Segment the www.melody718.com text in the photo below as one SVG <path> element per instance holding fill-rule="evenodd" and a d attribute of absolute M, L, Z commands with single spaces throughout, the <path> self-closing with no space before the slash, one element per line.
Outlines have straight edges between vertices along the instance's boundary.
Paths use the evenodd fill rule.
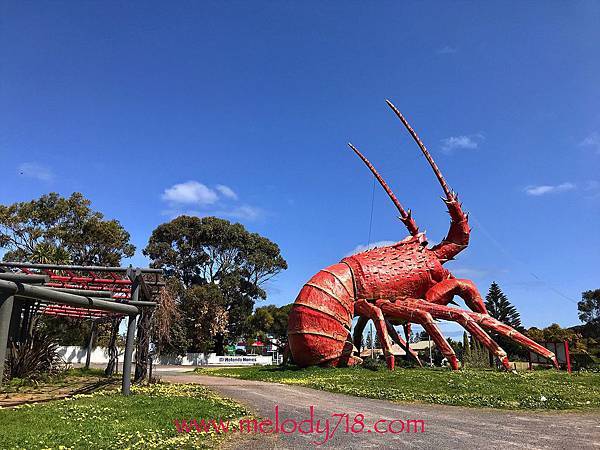
<path fill-rule="evenodd" d="M 280 417 L 279 406 L 275 406 L 273 418 L 258 419 L 252 418 L 244 418 L 235 423 L 228 420 L 216 419 L 172 419 L 178 433 L 202 432 L 207 433 L 228 433 L 289 434 L 296 433 L 315 436 L 314 445 L 320 445 L 326 443 L 338 433 L 348 433 L 357 434 L 364 433 L 389 434 L 412 433 L 425 433 L 425 421 L 420 419 L 380 419 L 373 421 L 365 421 L 364 414 L 335 413 L 324 419 L 315 419 L 315 407 L 310 405 L 308 418 L 298 420 L 290 417 Z"/>

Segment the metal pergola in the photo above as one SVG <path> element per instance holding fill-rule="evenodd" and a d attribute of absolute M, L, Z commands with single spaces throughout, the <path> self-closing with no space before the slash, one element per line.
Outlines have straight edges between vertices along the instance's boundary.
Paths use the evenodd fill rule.
<path fill-rule="evenodd" d="M 127 316 L 128 320 L 123 367 L 122 394 L 129 395 L 131 383 L 131 368 L 137 318 L 143 308 L 152 308 L 157 306 L 155 299 L 159 289 L 164 283 L 161 278 L 163 271 L 159 269 L 42 264 L 14 262 L 0 262 L 0 385 L 2 384 L 8 339 L 12 323 L 21 319 L 21 311 L 13 311 L 15 302 L 23 299 L 36 302 L 39 313 L 51 316 L 98 319 L 108 317 L 118 317 Z M 87 359 L 89 365 L 92 337 L 88 348 Z"/>

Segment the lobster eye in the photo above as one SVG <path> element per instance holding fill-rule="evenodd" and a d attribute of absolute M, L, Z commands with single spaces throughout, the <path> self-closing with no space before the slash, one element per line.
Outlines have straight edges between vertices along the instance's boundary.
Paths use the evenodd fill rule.
<path fill-rule="evenodd" d="M 428 241 L 426 236 L 424 233 L 420 233 L 415 237 L 418 239 L 419 245 L 423 246 L 427 246 L 428 245 Z"/>

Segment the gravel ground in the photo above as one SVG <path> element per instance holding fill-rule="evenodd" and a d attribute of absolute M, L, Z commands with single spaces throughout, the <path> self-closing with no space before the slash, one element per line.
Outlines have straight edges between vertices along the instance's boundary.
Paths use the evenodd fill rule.
<path fill-rule="evenodd" d="M 180 371 L 171 371 L 163 369 L 159 375 L 163 381 L 178 383 L 200 383 L 207 386 L 223 395 L 246 405 L 259 417 L 275 421 L 277 408 L 280 426 L 287 417 L 299 422 L 310 418 L 310 406 L 314 406 L 314 423 L 321 419 L 319 432 L 313 428 L 314 433 L 282 432 L 266 434 L 254 433 L 238 433 L 226 442 L 228 448 L 249 450 L 255 449 L 344 448 L 412 448 L 429 449 L 452 448 L 518 448 L 545 449 L 600 448 L 600 412 L 520 412 L 485 409 L 477 409 L 413 403 L 393 403 L 387 401 L 354 397 L 289 385 L 197 375 Z M 333 429 L 340 419 L 331 414 L 348 414 L 349 428 L 353 425 L 356 414 L 364 415 L 364 428 L 359 433 L 346 432 L 346 419 L 342 418 L 334 434 Z M 410 425 L 410 432 L 406 432 L 408 419 L 424 421 L 424 432 L 415 432 L 415 425 Z M 274 426 L 265 422 L 265 431 L 271 430 Z M 294 425 L 291 421 L 284 425 L 290 430 Z M 329 433 L 323 432 L 329 419 Z M 303 429 L 309 431 L 309 423 L 304 423 Z M 354 429 L 358 431 L 362 427 L 356 424 Z"/>

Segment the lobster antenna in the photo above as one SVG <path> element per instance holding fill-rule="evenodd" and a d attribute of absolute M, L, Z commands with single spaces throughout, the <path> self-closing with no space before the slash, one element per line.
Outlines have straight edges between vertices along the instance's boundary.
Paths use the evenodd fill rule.
<path fill-rule="evenodd" d="M 413 138 L 420 148 L 425 157 L 429 163 L 441 185 L 448 200 L 452 200 L 456 197 L 449 188 L 440 170 L 425 146 L 416 133 L 404 117 L 396 107 L 386 98 L 386 102 L 388 105 L 394 112 L 404 125 Z"/>
<path fill-rule="evenodd" d="M 365 156 L 354 146 L 349 142 L 348 145 L 361 159 L 371 171 L 390 198 L 400 213 L 400 218 L 407 228 L 410 234 L 414 236 L 418 234 L 418 228 L 411 216 L 411 210 L 406 211 L 402 206 L 393 192 L 375 168 Z"/>

